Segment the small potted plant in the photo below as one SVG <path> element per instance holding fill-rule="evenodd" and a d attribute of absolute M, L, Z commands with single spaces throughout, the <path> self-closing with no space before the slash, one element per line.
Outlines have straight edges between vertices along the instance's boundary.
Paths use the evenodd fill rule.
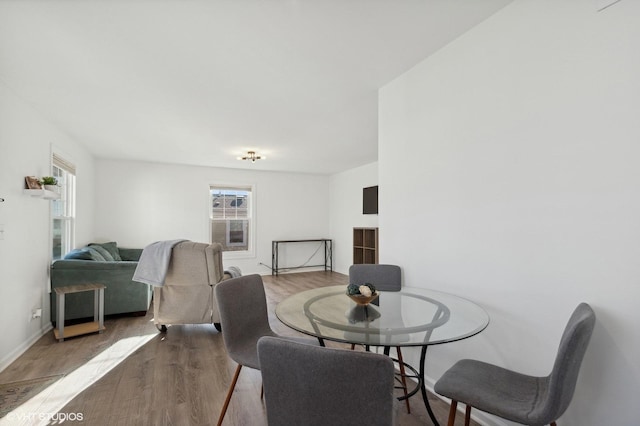
<path fill-rule="evenodd" d="M 51 176 L 44 176 L 46 177 L 42 177 L 40 181 L 46 190 L 54 192 L 58 192 L 58 182 L 56 178 Z"/>

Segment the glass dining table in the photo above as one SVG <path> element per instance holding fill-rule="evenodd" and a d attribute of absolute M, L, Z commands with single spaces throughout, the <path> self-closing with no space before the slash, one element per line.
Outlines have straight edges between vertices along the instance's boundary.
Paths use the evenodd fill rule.
<path fill-rule="evenodd" d="M 276 306 L 276 316 L 285 325 L 295 330 L 316 337 L 323 346 L 325 340 L 362 345 L 366 347 L 376 346 L 387 347 L 417 347 L 421 349 L 420 364 L 418 370 L 403 361 L 400 361 L 416 374 L 417 386 L 407 397 L 415 394 L 420 389 L 428 413 L 434 425 L 439 425 L 428 400 L 425 384 L 425 360 L 427 348 L 432 345 L 442 344 L 469 338 L 483 331 L 489 325 L 489 317 L 485 310 L 469 300 L 450 294 L 422 288 L 404 287 L 399 292 L 379 292 L 379 297 L 368 305 L 358 305 L 346 295 L 346 285 L 310 289 L 290 296 Z"/>

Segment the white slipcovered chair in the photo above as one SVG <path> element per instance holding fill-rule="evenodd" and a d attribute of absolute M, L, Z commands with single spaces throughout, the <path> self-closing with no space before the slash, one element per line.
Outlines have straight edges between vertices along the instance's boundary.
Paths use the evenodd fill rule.
<path fill-rule="evenodd" d="M 217 284 L 230 276 L 225 274 L 222 264 L 222 246 L 217 243 L 210 244 L 187 241 L 183 241 L 173 247 L 164 285 L 154 287 L 154 323 L 162 332 L 166 331 L 166 325 L 191 324 L 201 324 L 208 323 L 213 324 L 220 332 L 220 319 L 214 290 Z"/>

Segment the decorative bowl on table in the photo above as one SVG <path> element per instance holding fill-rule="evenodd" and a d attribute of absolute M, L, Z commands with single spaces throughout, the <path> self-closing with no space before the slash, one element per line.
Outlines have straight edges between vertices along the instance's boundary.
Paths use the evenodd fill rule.
<path fill-rule="evenodd" d="M 366 283 L 362 285 L 352 284 L 348 285 L 346 293 L 355 303 L 359 305 L 366 306 L 378 297 L 379 293 L 372 284 Z"/>
<path fill-rule="evenodd" d="M 372 302 L 374 300 L 379 296 L 379 295 L 378 291 L 370 296 L 358 295 L 348 295 L 356 304 L 365 306 Z"/>

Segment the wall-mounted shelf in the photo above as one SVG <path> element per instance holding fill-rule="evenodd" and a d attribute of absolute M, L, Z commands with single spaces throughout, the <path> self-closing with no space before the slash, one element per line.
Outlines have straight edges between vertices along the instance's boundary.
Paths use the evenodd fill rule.
<path fill-rule="evenodd" d="M 353 264 L 378 264 L 378 228 L 353 228 Z"/>
<path fill-rule="evenodd" d="M 24 189 L 23 192 L 26 196 L 27 195 L 34 197 L 37 197 L 45 199 L 49 199 L 51 200 L 60 198 L 60 194 L 55 192 L 44 189 Z"/>

